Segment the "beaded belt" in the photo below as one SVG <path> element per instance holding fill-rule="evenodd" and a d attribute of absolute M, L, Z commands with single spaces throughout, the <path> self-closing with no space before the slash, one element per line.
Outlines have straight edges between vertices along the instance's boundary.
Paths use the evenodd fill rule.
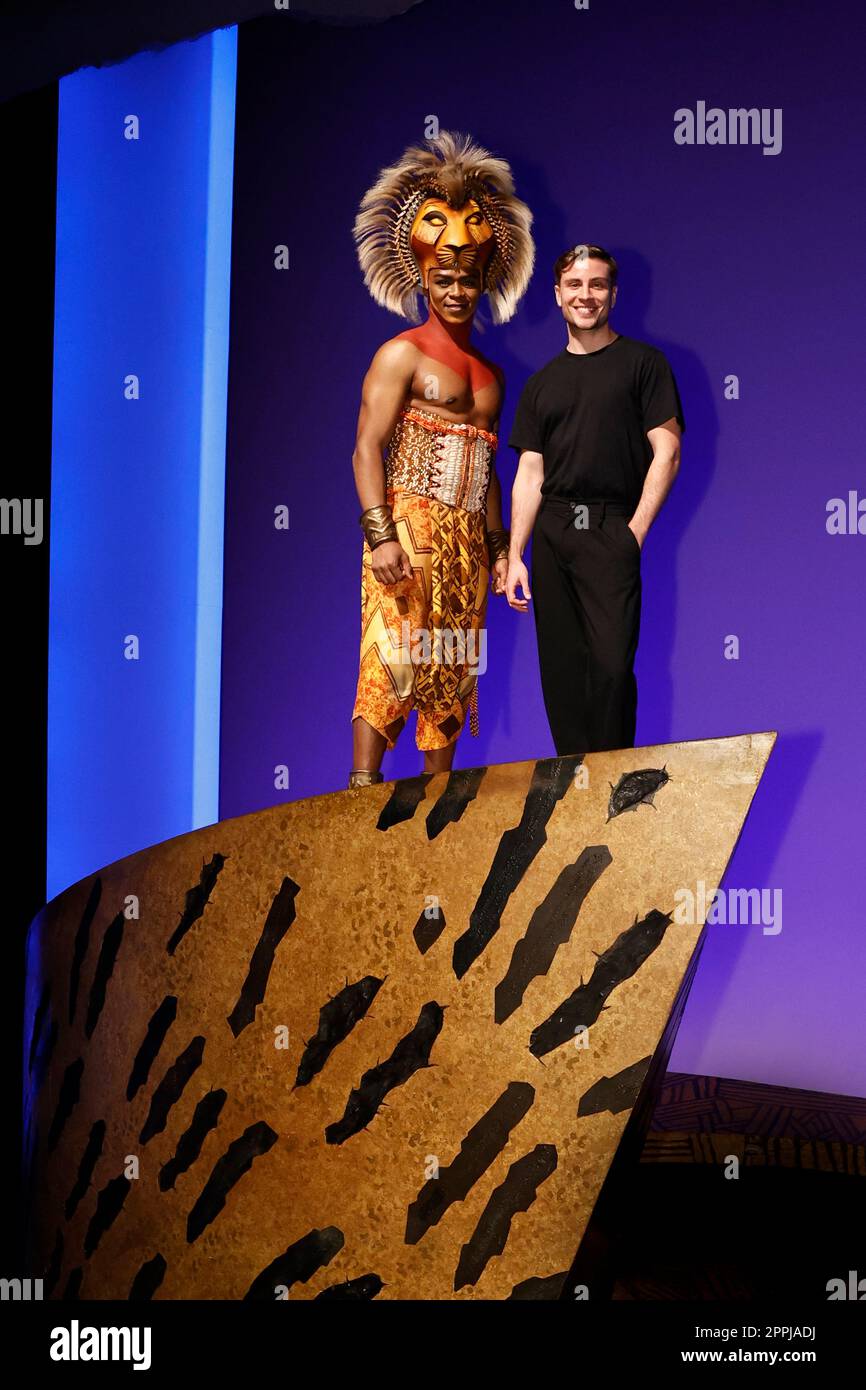
<path fill-rule="evenodd" d="M 401 413 L 388 446 L 386 464 L 386 486 L 429 497 L 448 506 L 458 506 L 471 513 L 485 509 L 490 472 L 498 443 L 496 434 L 467 423 L 453 423 L 436 414 L 413 407 L 406 407 Z"/>

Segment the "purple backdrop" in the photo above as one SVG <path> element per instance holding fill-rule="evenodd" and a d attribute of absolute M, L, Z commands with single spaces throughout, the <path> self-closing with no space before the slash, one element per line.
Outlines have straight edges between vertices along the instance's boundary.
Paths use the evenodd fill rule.
<path fill-rule="evenodd" d="M 672 1059 L 671 1068 L 856 1094 L 866 1091 L 861 897 L 864 665 L 861 654 L 866 536 L 827 534 L 826 505 L 862 480 L 862 193 L 858 147 L 866 113 L 859 44 L 861 5 L 829 0 L 816 27 L 812 5 L 741 0 L 717 7 L 626 0 L 580 12 L 565 0 L 515 7 L 428 0 L 382 25 L 330 28 L 279 15 L 241 28 L 234 229 L 222 696 L 221 817 L 344 787 L 351 763 L 351 710 L 357 673 L 361 544 L 351 458 L 361 378 L 377 345 L 404 326 L 367 297 L 349 236 L 358 200 L 379 169 L 420 136 L 429 115 L 506 155 L 535 217 L 539 268 L 514 322 L 486 330 L 480 343 L 507 371 L 506 436 L 524 378 L 564 345 L 563 323 L 552 298 L 550 265 L 565 245 L 593 240 L 611 248 L 622 266 L 615 328 L 663 348 L 677 375 L 688 422 L 680 477 L 644 548 L 638 745 L 778 729 L 779 739 L 723 886 L 782 891 L 782 931 L 768 935 L 759 924 L 712 927 Z M 552 755 L 540 691 L 532 621 L 491 596 L 487 671 L 480 682 L 480 738 L 462 735 L 456 767 Z M 755 145 L 676 145 L 674 111 L 697 106 L 782 108 L 782 151 L 772 156 Z M 410 775 L 420 768 L 412 721 L 383 767 L 387 777 Z M 507 500 L 516 462 L 503 446 L 498 467 Z M 290 247 L 290 270 L 274 270 L 273 247 Z M 274 530 L 274 507 L 290 507 L 289 531 Z M 274 789 L 274 767 L 288 765 L 289 791 Z M 724 659 L 728 634 L 740 638 L 740 659 Z M 737 376 L 740 399 L 725 399 L 725 379 Z"/>

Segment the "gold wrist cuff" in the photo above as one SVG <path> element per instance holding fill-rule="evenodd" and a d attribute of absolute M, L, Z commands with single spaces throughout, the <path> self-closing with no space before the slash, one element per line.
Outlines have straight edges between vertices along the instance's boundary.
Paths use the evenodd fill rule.
<path fill-rule="evenodd" d="M 510 545 L 510 532 L 506 529 L 496 529 L 487 532 L 487 540 L 491 567 L 501 558 L 508 558 Z"/>
<path fill-rule="evenodd" d="M 363 512 L 360 518 L 360 524 L 364 532 L 368 544 L 371 550 L 385 542 L 398 540 L 398 532 L 393 518 L 390 504 L 386 503 L 369 508 Z"/>

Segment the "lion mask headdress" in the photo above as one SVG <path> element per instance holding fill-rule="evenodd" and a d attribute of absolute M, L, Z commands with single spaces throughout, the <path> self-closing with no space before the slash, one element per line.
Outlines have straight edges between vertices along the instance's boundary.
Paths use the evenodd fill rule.
<path fill-rule="evenodd" d="M 515 194 L 510 165 L 462 135 L 443 132 L 426 141 L 427 148 L 409 147 L 398 162 L 384 170 L 363 198 L 353 229 L 360 263 L 369 292 L 379 304 L 411 321 L 419 322 L 418 296 L 425 292 L 428 272 L 437 267 L 479 267 L 495 323 L 509 321 L 529 282 L 534 262 L 534 245 L 530 232 L 532 213 Z"/>

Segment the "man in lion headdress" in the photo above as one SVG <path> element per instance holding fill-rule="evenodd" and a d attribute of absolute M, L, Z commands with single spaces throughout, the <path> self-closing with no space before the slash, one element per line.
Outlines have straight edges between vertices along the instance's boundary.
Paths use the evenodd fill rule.
<path fill-rule="evenodd" d="M 482 661 L 487 592 L 505 593 L 509 536 L 502 523 L 500 488 L 494 465 L 504 381 L 502 372 L 472 345 L 471 328 L 482 293 L 488 296 L 494 323 L 510 320 L 528 283 L 534 260 L 530 210 L 516 197 L 509 165 L 466 137 L 443 132 L 384 170 L 362 201 L 354 232 L 366 285 L 378 303 L 417 324 L 419 295 L 426 301 L 426 320 L 387 341 L 375 355 L 364 380 L 353 465 L 364 530 L 360 667 L 353 713 L 353 787 L 383 780 L 379 769 L 386 748 L 392 748 L 412 708 L 417 710 L 416 742 L 427 772 L 449 770 L 467 711 L 477 734 L 477 678 Z"/>

